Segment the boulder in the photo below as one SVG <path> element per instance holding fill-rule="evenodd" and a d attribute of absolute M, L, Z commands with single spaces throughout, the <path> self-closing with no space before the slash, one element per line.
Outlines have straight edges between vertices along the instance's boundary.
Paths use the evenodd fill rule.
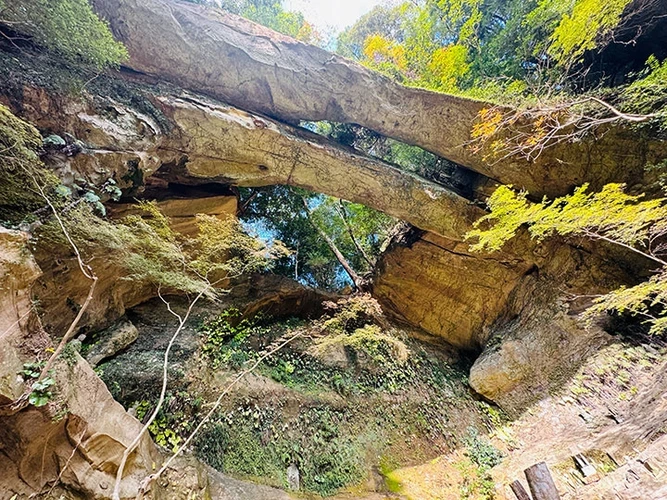
<path fill-rule="evenodd" d="M 138 331 L 132 322 L 125 320 L 121 321 L 106 329 L 96 335 L 97 340 L 86 355 L 86 360 L 94 367 L 104 360 L 111 357 L 126 348 L 136 340 L 138 336 Z"/>

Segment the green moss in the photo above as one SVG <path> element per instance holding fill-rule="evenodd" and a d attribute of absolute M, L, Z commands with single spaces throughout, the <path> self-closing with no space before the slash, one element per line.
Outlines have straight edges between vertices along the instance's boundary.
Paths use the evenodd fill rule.
<path fill-rule="evenodd" d="M 33 126 L 17 117 L 4 105 L 0 104 L 0 222 L 10 225 L 18 223 L 27 215 L 44 205 L 44 199 L 35 191 L 35 180 L 39 181 L 47 190 L 52 189 L 58 182 L 55 177 L 44 169 L 39 158 L 38 153 L 42 146 L 42 139 L 40 134 Z"/>
<path fill-rule="evenodd" d="M 364 479 L 363 456 L 365 447 L 362 439 L 349 436 L 343 432 L 343 424 L 350 415 L 324 406 L 302 410 L 294 421 L 284 421 L 281 414 L 272 409 L 246 403 L 218 419 L 216 423 L 202 432 L 195 445 L 195 453 L 210 465 L 224 472 L 254 478 L 262 478 L 266 483 L 286 487 L 286 468 L 293 463 L 299 467 L 303 489 L 328 496 L 349 485 L 357 483 Z"/>

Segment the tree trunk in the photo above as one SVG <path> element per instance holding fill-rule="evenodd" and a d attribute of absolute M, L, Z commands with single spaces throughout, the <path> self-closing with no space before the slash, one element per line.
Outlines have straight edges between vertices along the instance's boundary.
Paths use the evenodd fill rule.
<path fill-rule="evenodd" d="M 360 253 L 363 259 L 368 263 L 370 270 L 374 269 L 375 264 L 365 251 L 356 238 L 348 218 L 347 212 L 344 203 L 342 199 L 340 199 L 339 202 L 340 209 L 338 210 L 341 216 L 345 226 L 352 241 L 355 247 Z"/>
<path fill-rule="evenodd" d="M 356 273 L 342 253 L 340 251 L 333 240 L 312 220 L 312 213 L 305 198 L 302 198 L 303 203 L 306 213 L 311 224 L 317 231 L 327 244 L 352 281 L 355 287 L 360 290 L 363 288 L 363 281 L 360 276 Z"/>

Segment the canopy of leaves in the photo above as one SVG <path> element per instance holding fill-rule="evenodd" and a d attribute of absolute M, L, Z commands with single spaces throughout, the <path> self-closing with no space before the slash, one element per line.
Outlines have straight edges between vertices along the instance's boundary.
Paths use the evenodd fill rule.
<path fill-rule="evenodd" d="M 554 56 L 559 63 L 566 64 L 580 59 L 586 50 L 594 49 L 598 38 L 603 36 L 617 25 L 625 8 L 632 0 L 577 0 L 571 14 L 565 14 L 551 36 L 552 43 L 549 48 L 549 53 Z"/>
<path fill-rule="evenodd" d="M 110 66 L 117 66 L 127 58 L 127 52 L 124 46 L 115 40 L 107 25 L 96 16 L 87 0 L 17 0 L 6 4 L 4 8 L 0 4 L 0 24 L 4 21 L 10 23 L 12 30 L 32 36 L 37 43 L 49 49 L 60 53 L 71 61 L 89 64 L 101 69 Z"/>
<path fill-rule="evenodd" d="M 208 0 L 194 2 L 217 5 L 223 9 L 251 20 L 257 23 L 304 42 L 316 44 L 320 42 L 320 35 L 311 24 L 306 21 L 302 13 L 293 11 L 286 11 L 282 4 L 282 0 Z"/>
<path fill-rule="evenodd" d="M 526 199 L 526 193 L 517 193 L 508 186 L 500 186 L 487 201 L 491 212 L 476 222 L 475 228 L 465 236 L 469 239 L 478 239 L 477 243 L 471 246 L 471 251 L 498 251 L 510 239 L 516 235 L 520 227 L 526 226 L 533 237 L 540 240 L 551 235 L 581 235 L 610 241 L 615 243 L 638 248 L 641 252 L 652 253 L 655 249 L 650 245 L 655 239 L 655 232 L 662 233 L 667 227 L 667 207 L 662 199 L 643 200 L 641 196 L 633 196 L 625 193 L 622 184 L 608 184 L 598 193 L 588 192 L 588 184 L 575 189 L 573 194 L 540 203 L 532 203 Z M 489 229 L 479 229 L 487 225 Z"/>
<path fill-rule="evenodd" d="M 514 82 L 521 81 L 533 86 L 556 81 L 561 83 L 570 66 L 580 61 L 586 51 L 594 49 L 619 22 L 629 0 L 614 0 L 606 2 L 599 0 L 425 0 L 420 2 L 404 2 L 394 7 L 377 7 L 340 35 L 338 42 L 338 53 L 354 58 L 407 84 L 448 92 L 471 92 L 478 96 L 485 87 L 488 97 L 501 97 L 508 87 L 521 90 Z"/>

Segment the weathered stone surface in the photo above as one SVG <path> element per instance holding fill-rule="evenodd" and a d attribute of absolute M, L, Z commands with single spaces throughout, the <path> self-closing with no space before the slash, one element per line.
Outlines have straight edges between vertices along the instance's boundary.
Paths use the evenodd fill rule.
<path fill-rule="evenodd" d="M 33 293 L 39 300 L 43 310 L 47 312 L 42 319 L 45 329 L 53 335 L 59 336 L 73 320 L 90 289 L 90 281 L 81 272 L 69 248 L 39 248 L 35 255 L 43 274 L 33 288 Z M 90 263 L 98 279 L 93 298 L 85 313 L 80 326 L 86 330 L 105 328 L 122 316 L 128 308 L 141 303 L 155 296 L 156 291 L 153 286 L 124 279 L 126 272 L 114 260 L 105 255 L 99 254 L 94 256 Z"/>
<path fill-rule="evenodd" d="M 242 299 L 246 304 L 242 309 L 243 315 L 247 317 L 252 317 L 261 312 L 264 315 L 277 318 L 288 317 L 319 317 L 323 311 L 322 302 L 327 301 L 336 301 L 341 295 L 307 287 L 287 277 L 269 274 L 263 275 L 253 275 L 234 284 L 231 294 L 232 298 Z"/>
<path fill-rule="evenodd" d="M 210 480 L 211 496 L 214 500 L 290 500 L 292 497 L 282 490 L 235 479 L 221 473 L 207 466 L 207 468 Z"/>
<path fill-rule="evenodd" d="M 27 248 L 28 236 L 24 233 L 8 230 L 0 226 L 0 347 L 0 404 L 14 400 L 20 396 L 24 388 L 23 380 L 19 376 L 25 356 L 21 356 L 21 348 L 29 349 L 31 345 L 23 343 L 23 331 L 28 325 L 33 314 L 30 291 L 33 282 L 39 277 L 41 272 L 34 259 Z"/>
<path fill-rule="evenodd" d="M 0 491 L 10 499 L 14 494 L 21 496 L 40 492 L 62 472 L 62 483 L 86 494 L 88 498 L 101 497 L 112 482 L 120 451 L 132 440 L 141 427 L 140 423 L 126 414 L 123 408 L 115 402 L 102 382 L 87 364 L 76 354 L 74 364 L 68 365 L 61 361 L 54 369 L 57 390 L 57 400 L 40 409 L 29 406 L 19 411 L 6 411 L 0 419 Z M 28 239 L 22 233 L 0 229 L 0 269 L 2 278 L 0 316 L 1 345 L 0 354 L 0 406 L 16 400 L 26 389 L 26 383 L 18 376 L 24 362 L 31 361 L 48 346 L 48 340 L 31 317 L 30 288 L 40 272 L 26 245 Z M 123 498 L 135 496 L 140 482 L 157 458 L 154 447 L 147 436 L 132 458 L 123 490 Z M 56 418 L 56 413 L 62 408 L 68 408 L 66 418 Z M 80 453 L 74 452 L 76 446 Z"/>
<path fill-rule="evenodd" d="M 98 339 L 92 347 L 86 356 L 86 359 L 94 368 L 103 360 L 113 356 L 127 347 L 137 339 L 138 335 L 138 330 L 129 320 L 122 320 L 116 324 L 97 334 Z"/>
<path fill-rule="evenodd" d="M 222 218 L 237 214 L 238 201 L 237 196 L 221 195 L 217 196 L 170 198 L 158 200 L 157 205 L 161 213 L 169 218 L 170 226 L 174 231 L 186 236 L 194 236 L 197 232 L 197 225 L 196 216 L 202 214 Z M 140 210 L 133 204 L 110 204 L 109 207 L 112 217 L 117 218 L 132 214 L 139 214 Z"/>
<path fill-rule="evenodd" d="M 494 330 L 493 335 L 498 340 L 490 342 L 471 368 L 469 379 L 471 387 L 478 393 L 500 405 L 509 413 L 519 413 L 530 404 L 547 395 L 550 389 L 558 386 L 573 373 L 584 362 L 602 346 L 609 342 L 610 336 L 598 327 L 587 328 L 576 315 L 568 314 L 568 305 L 555 296 L 546 303 L 540 301 L 539 294 L 531 285 L 531 295 L 537 303 L 527 302 L 521 315 Z"/>
<path fill-rule="evenodd" d="M 128 48 L 131 56 L 128 67 L 193 90 L 211 95 L 236 106 L 294 123 L 304 120 L 357 123 L 383 134 L 424 148 L 499 181 L 529 190 L 533 194 L 559 195 L 574 186 L 590 181 L 596 188 L 609 181 L 639 181 L 646 164 L 664 158 L 667 148 L 664 142 L 644 140 L 632 130 L 612 129 L 600 137 L 576 143 L 565 143 L 546 150 L 531 163 L 521 158 L 510 158 L 499 162 L 484 160 L 485 152 L 474 154 L 465 145 L 470 139 L 471 129 L 479 111 L 490 105 L 479 101 L 401 86 L 355 63 L 313 46 L 302 43 L 230 14 L 189 3 L 164 0 L 94 0 L 97 11 L 109 21 L 115 34 Z"/>
<path fill-rule="evenodd" d="M 158 151 L 164 164 L 181 165 L 181 172 L 174 168 L 173 179 L 183 182 L 218 182 L 244 186 L 259 186 L 279 184 L 293 185 L 367 205 L 423 228 L 451 238 L 459 238 L 483 212 L 464 198 L 441 186 L 408 173 L 379 160 L 371 158 L 326 140 L 320 136 L 202 98 L 160 96 L 159 100 L 162 109 L 176 128 L 159 147 Z"/>
<path fill-rule="evenodd" d="M 231 107 L 207 98 L 190 94 L 176 95 L 152 94 L 153 89 L 140 99 L 153 99 L 167 125 L 160 128 L 154 119 L 130 107 L 108 99 L 73 98 L 71 102 L 58 96 L 51 96 L 39 89 L 27 90 L 23 116 L 42 129 L 56 130 L 62 135 L 73 135 L 85 145 L 83 152 L 71 158 L 51 157 L 50 163 L 65 183 L 72 183 L 75 177 L 82 177 L 92 184 L 101 185 L 108 179 L 112 179 L 127 192 L 139 192 L 152 176 L 171 182 L 193 185 L 214 183 L 239 186 L 292 185 L 365 204 L 422 228 L 457 240 L 483 212 L 467 200 L 444 187 L 399 169 L 387 163 L 354 151 L 301 128 L 294 127 Z M 62 124 L 52 121 L 55 109 L 66 109 L 70 115 Z M 192 211 L 194 207 L 175 206 L 174 210 Z"/>
<path fill-rule="evenodd" d="M 491 334 L 491 327 L 507 309 L 512 292 L 534 265 L 532 261 L 503 254 L 495 255 L 471 254 L 468 249 L 469 244 L 447 240 L 431 233 L 426 233 L 421 236 L 408 235 L 408 242 L 396 244 L 383 255 L 372 291 L 385 308 L 397 313 L 410 323 L 444 339 L 456 347 L 472 350 L 480 350 Z"/>
<path fill-rule="evenodd" d="M 429 233 L 413 234 L 398 239 L 381 258 L 373 293 L 387 310 L 460 348 L 476 352 L 484 351 L 471 369 L 470 384 L 478 393 L 502 405 L 509 411 L 519 409 L 547 393 L 603 343 L 606 336 L 598 327 L 587 331 L 577 316 L 590 302 L 590 296 L 607 292 L 623 284 L 633 283 L 646 272 L 645 264 L 608 246 L 582 242 L 577 247 L 559 240 L 537 245 L 524 234 L 509 244 L 507 251 L 490 254 L 470 254 L 468 244 L 449 241 Z"/>

